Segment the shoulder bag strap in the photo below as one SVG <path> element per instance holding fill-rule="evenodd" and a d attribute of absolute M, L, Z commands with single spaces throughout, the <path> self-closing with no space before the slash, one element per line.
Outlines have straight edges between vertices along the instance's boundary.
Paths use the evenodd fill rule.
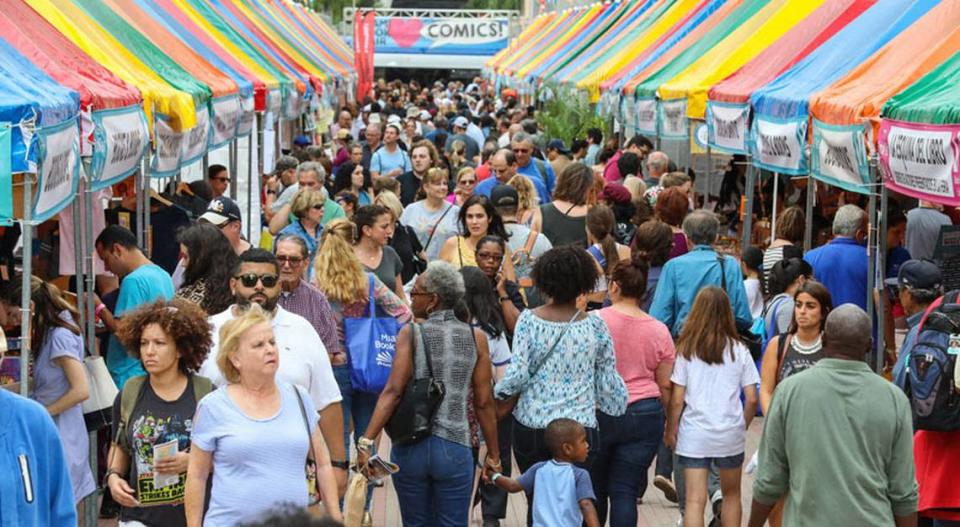
<path fill-rule="evenodd" d="M 781 375 L 783 360 L 793 336 L 788 333 L 779 334 L 777 353 L 777 372 L 776 377 L 778 385 L 781 380 Z"/>
<path fill-rule="evenodd" d="M 307 432 L 309 453 L 313 455 L 314 463 L 318 459 L 313 448 L 312 435 L 310 431 L 309 423 L 302 397 L 296 385 L 291 384 L 297 399 L 302 418 L 303 423 Z"/>
<path fill-rule="evenodd" d="M 539 232 L 533 229 L 529 229 L 530 231 L 528 235 L 527 239 L 523 247 L 523 249 L 529 257 L 531 254 L 534 246 L 539 233 Z"/>
<path fill-rule="evenodd" d="M 727 288 L 725 272 L 725 268 L 723 256 L 717 253 L 717 261 L 720 267 L 722 288 L 727 293 Z"/>
<path fill-rule="evenodd" d="M 428 376 L 429 378 L 433 378 L 432 358 L 425 338 L 422 326 L 419 329 L 420 341 L 422 345 L 423 351 L 426 361 Z"/>
<path fill-rule="evenodd" d="M 449 204 L 447 208 L 446 208 L 441 216 L 436 223 L 435 223 L 428 239 L 422 250 L 426 251 L 430 244 L 439 225 L 443 220 L 449 211 L 453 206 L 452 204 Z"/>
<path fill-rule="evenodd" d="M 537 364 L 533 367 L 529 369 L 529 377 L 533 377 L 550 358 L 567 331 L 579 316 L 581 312 L 577 308 L 573 316 L 563 328 L 548 350 Z"/>
<path fill-rule="evenodd" d="M 376 281 L 374 277 L 371 273 L 367 273 L 369 285 L 369 289 L 368 308 L 369 318 L 375 318 L 375 283 Z"/>

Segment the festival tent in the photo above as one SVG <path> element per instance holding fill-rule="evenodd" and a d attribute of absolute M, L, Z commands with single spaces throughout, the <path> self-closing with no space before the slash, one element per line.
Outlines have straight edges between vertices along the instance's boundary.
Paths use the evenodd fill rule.
<path fill-rule="evenodd" d="M 686 112 L 684 108 L 675 104 L 670 109 L 670 114 L 663 114 L 663 106 L 658 106 L 656 97 L 658 88 L 667 81 L 680 73 L 715 46 L 731 35 L 738 39 L 742 39 L 745 33 L 741 28 L 755 29 L 759 22 L 771 16 L 788 0 L 748 0 L 690 46 L 679 53 L 666 64 L 650 74 L 644 72 L 639 75 L 640 80 L 632 92 L 635 98 L 638 118 L 637 127 L 640 132 L 671 138 L 687 138 Z M 659 61 L 646 70 L 648 71 L 658 66 Z M 651 117 L 655 117 L 652 122 L 647 120 Z"/>
<path fill-rule="evenodd" d="M 691 64 L 681 73 L 660 86 L 658 92 L 661 107 L 666 115 L 670 106 L 684 107 L 688 119 L 704 120 L 707 94 L 710 87 L 731 74 L 767 48 L 821 5 L 824 0 L 790 0 L 769 14 L 759 13 L 721 42 Z M 772 2 L 767 8 L 773 8 Z"/>
<path fill-rule="evenodd" d="M 550 36 L 530 50 L 529 55 L 515 57 L 510 67 L 506 68 L 506 74 L 521 79 L 525 79 L 525 73 L 533 67 L 555 55 L 573 36 L 581 33 L 585 28 L 589 28 L 596 20 L 604 20 L 616 8 L 611 4 L 604 5 L 594 5 L 584 10 L 581 10 L 567 22 L 555 28 Z"/>
<path fill-rule="evenodd" d="M 28 172 L 37 174 L 37 193 L 30 209 L 31 219 L 41 223 L 63 209 L 74 198 L 79 180 L 79 136 L 78 115 L 80 96 L 76 91 L 60 85 L 4 40 L 0 40 L 0 145 L 2 193 L 12 196 L 10 172 Z M 2 221 L 8 225 L 12 217 L 12 211 L 4 211 Z"/>
<path fill-rule="evenodd" d="M 902 194 L 951 206 L 960 206 L 960 136 L 960 51 L 945 62 L 887 101 L 882 108 L 882 117 L 878 139 L 878 150 L 881 172 L 884 177 L 886 186 Z"/>
<path fill-rule="evenodd" d="M 639 73 L 668 53 L 672 52 L 678 54 L 700 38 L 720 21 L 741 4 L 743 0 L 704 0 L 703 4 L 690 13 L 689 17 L 678 24 L 677 28 L 645 51 L 639 54 L 621 69 L 612 73 L 611 77 L 601 84 L 601 89 L 619 94 L 626 84 Z"/>
<path fill-rule="evenodd" d="M 810 103 L 810 112 L 813 118 L 811 161 L 811 172 L 816 178 L 849 191 L 870 193 L 872 181 L 866 152 L 873 149 L 872 140 L 877 136 L 881 108 L 885 101 L 953 56 L 960 48 L 960 3 L 947 1 L 935 7 L 841 79 L 812 97 Z"/>
<path fill-rule="evenodd" d="M 152 19 L 131 5 L 125 11 L 128 17 L 135 17 L 140 26 L 135 27 L 101 0 L 76 0 L 91 17 L 120 40 L 129 49 L 137 53 L 156 68 L 161 67 L 165 70 L 173 65 L 181 68 L 181 74 L 189 76 L 208 88 L 210 94 L 207 100 L 206 117 L 201 116 L 202 111 L 198 105 L 198 121 L 209 120 L 208 131 L 191 134 L 190 139 L 198 142 L 184 153 L 182 164 L 189 164 L 200 158 L 211 148 L 217 148 L 236 138 L 241 111 L 241 96 L 238 85 L 227 75 L 218 70 Z M 164 77 L 176 82 L 182 76 L 164 73 Z M 167 61 L 162 63 L 153 57 L 157 54 L 163 54 Z"/>
<path fill-rule="evenodd" d="M 353 75 L 353 67 L 354 61 L 353 52 L 328 24 L 320 17 L 299 4 L 284 1 L 264 0 L 261 4 L 275 7 L 277 11 L 286 14 L 295 28 L 299 28 L 306 37 L 310 37 L 342 64 L 349 77 Z M 297 29 L 293 29 L 294 34 L 298 33 Z"/>
<path fill-rule="evenodd" d="M 558 17 L 545 26 L 541 32 L 532 35 L 531 39 L 524 45 L 518 46 L 515 52 L 505 56 L 498 66 L 499 73 L 508 76 L 513 76 L 516 68 L 534 59 L 543 49 L 555 43 L 559 37 L 575 25 L 586 23 L 586 18 L 595 16 L 603 9 L 598 5 L 580 7 L 564 11 L 563 15 Z"/>
<path fill-rule="evenodd" d="M 527 69 L 521 76 L 525 78 L 531 77 L 542 82 L 553 74 L 557 65 L 563 66 L 578 54 L 581 53 L 623 20 L 638 11 L 645 12 L 655 4 L 668 0 L 643 0 L 635 2 L 621 2 L 611 3 L 604 16 L 598 17 L 581 31 L 575 34 L 568 35 L 568 39 L 554 52 L 544 57 L 544 60 L 534 66 Z"/>
<path fill-rule="evenodd" d="M 679 23 L 688 20 L 697 13 L 704 4 L 703 0 L 681 0 L 671 5 L 658 18 L 648 17 L 643 33 L 632 38 L 633 33 L 628 33 L 612 36 L 609 47 L 600 51 L 591 59 L 578 60 L 580 66 L 571 72 L 567 69 L 559 75 L 560 82 L 574 82 L 579 89 L 587 90 L 593 99 L 598 98 L 600 93 L 600 83 L 613 73 L 622 70 L 631 59 L 661 42 L 678 28 Z"/>
<path fill-rule="evenodd" d="M 863 61 L 939 3 L 939 0 L 885 0 L 877 3 L 808 55 L 773 81 L 753 92 L 751 96 L 752 116 L 750 147 L 754 165 L 771 171 L 795 175 L 807 175 L 808 169 L 804 149 L 806 142 L 809 115 L 808 104 L 810 97 L 831 84 Z"/>
<path fill-rule="evenodd" d="M 5 40 L 32 63 L 60 84 L 79 93 L 82 131 L 80 144 L 82 156 L 91 156 L 91 164 L 87 172 L 94 191 L 126 177 L 139 167 L 139 162 L 149 142 L 149 137 L 140 92 L 92 59 L 28 6 L 19 0 L 0 0 L 0 32 Z"/>
<path fill-rule="evenodd" d="M 549 30 L 551 25 L 570 17 L 572 13 L 568 10 L 561 12 L 551 12 L 538 16 L 528 25 L 524 28 L 518 36 L 510 40 L 507 46 L 502 49 L 498 52 L 487 62 L 486 67 L 493 72 L 498 73 L 501 66 L 505 62 L 511 57 L 515 57 L 520 51 L 529 48 L 538 38 L 542 39 Z"/>
<path fill-rule="evenodd" d="M 196 126 L 196 102 L 191 94 L 171 86 L 162 77 L 129 51 L 113 37 L 69 1 L 57 0 L 24 0 L 42 17 L 88 55 L 129 84 L 138 87 L 144 102 L 143 107 L 151 129 L 156 119 L 164 119 L 170 127 L 177 131 L 183 131 Z"/>
<path fill-rule="evenodd" d="M 813 13 L 795 26 L 779 40 L 733 74 L 715 85 L 709 90 L 707 108 L 708 143 L 713 147 L 727 152 L 746 154 L 749 117 L 749 97 L 752 92 L 770 81 L 807 55 L 874 4 L 878 0 L 832 0 L 823 4 Z"/>
<path fill-rule="evenodd" d="M 546 70 L 542 77 L 560 83 L 570 83 L 571 77 L 580 72 L 585 68 L 597 65 L 600 58 L 613 49 L 618 49 L 629 41 L 643 39 L 651 27 L 669 13 L 678 13 L 677 4 L 691 2 L 691 0 L 660 0 L 645 9 L 635 9 L 609 28 L 593 42 L 577 51 L 567 59 L 559 61 Z"/>

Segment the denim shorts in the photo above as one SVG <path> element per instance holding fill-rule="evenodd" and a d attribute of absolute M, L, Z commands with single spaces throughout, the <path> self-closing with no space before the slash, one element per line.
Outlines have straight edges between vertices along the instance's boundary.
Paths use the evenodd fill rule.
<path fill-rule="evenodd" d="M 731 456 L 719 457 L 695 458 L 677 455 L 678 461 L 681 466 L 685 468 L 698 469 L 709 469 L 713 463 L 718 469 L 732 469 L 742 467 L 745 458 L 744 453 Z"/>

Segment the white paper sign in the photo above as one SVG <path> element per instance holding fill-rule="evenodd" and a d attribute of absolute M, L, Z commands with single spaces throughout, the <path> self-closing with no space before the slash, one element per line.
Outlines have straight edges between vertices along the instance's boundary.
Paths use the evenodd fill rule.
<path fill-rule="evenodd" d="M 40 130 L 41 156 L 39 169 L 38 194 L 32 217 L 36 221 L 44 221 L 58 212 L 72 200 L 78 182 L 79 170 L 79 127 L 76 120 L 72 120 L 48 130 Z"/>
<path fill-rule="evenodd" d="M 750 108 L 749 104 L 737 105 L 717 104 L 709 103 L 707 115 L 709 134 L 709 142 L 710 146 L 737 153 L 747 153 L 747 125 Z"/>
<path fill-rule="evenodd" d="M 96 181 L 92 188 L 96 190 L 120 178 L 125 177 L 138 168 L 149 139 L 148 132 L 142 110 L 138 108 L 134 108 L 129 111 L 121 112 L 108 112 L 96 113 L 94 117 L 97 127 L 96 134 L 104 140 L 98 140 L 95 146 L 95 157 L 99 156 L 103 148 L 103 165 L 99 174 L 95 174 Z"/>
<path fill-rule="evenodd" d="M 253 96 L 240 99 L 241 108 L 241 112 L 237 130 L 237 136 L 242 137 L 248 135 L 253 129 L 255 122 L 255 104 Z"/>
<path fill-rule="evenodd" d="M 792 121 L 780 123 L 766 120 L 758 116 L 754 121 L 754 158 L 762 165 L 776 171 L 795 174 L 799 173 L 803 166 L 801 137 L 806 138 L 806 121 Z"/>
<path fill-rule="evenodd" d="M 861 169 L 861 162 L 860 153 L 863 147 L 858 145 L 858 134 L 862 145 L 863 127 L 853 127 L 846 129 L 824 127 L 815 122 L 813 134 L 812 171 L 816 177 L 832 182 L 845 183 L 856 188 L 866 188 Z"/>
<path fill-rule="evenodd" d="M 960 162 L 956 157 L 960 155 L 960 151 L 952 141 L 954 130 L 921 130 L 914 127 L 908 128 L 892 123 L 886 136 L 886 148 L 880 157 L 887 160 L 883 164 L 896 185 L 924 194 L 954 198 L 954 181 L 953 174 Z"/>
<path fill-rule="evenodd" d="M 657 135 L 657 102 L 655 98 L 642 98 L 635 101 L 636 121 L 636 130 L 640 133 L 650 135 Z"/>
<path fill-rule="evenodd" d="M 151 169 L 152 175 L 158 177 L 167 177 L 173 175 L 180 167 L 183 138 L 184 134 L 174 131 L 169 125 L 165 119 L 159 118 L 155 121 L 154 130 L 154 154 Z"/>
<path fill-rule="evenodd" d="M 237 136 L 237 127 L 240 120 L 241 110 L 241 103 L 239 97 L 235 96 L 229 96 L 212 100 L 212 106 L 213 119 L 212 134 L 209 147 L 214 148 L 219 147 L 233 139 Z"/>
<path fill-rule="evenodd" d="M 210 116 L 207 107 L 198 107 L 196 114 L 196 126 L 185 131 L 181 148 L 182 164 L 188 164 L 194 162 L 207 152 L 209 146 L 210 132 Z"/>
<path fill-rule="evenodd" d="M 686 99 L 676 99 L 667 101 L 661 101 L 659 105 L 659 113 L 660 117 L 659 128 L 659 136 L 667 138 L 686 138 L 689 132 L 686 111 Z"/>
<path fill-rule="evenodd" d="M 282 95 L 280 90 L 271 90 L 267 92 L 266 101 L 266 114 L 274 119 L 275 119 L 279 116 L 282 105 Z M 272 120 L 268 116 L 267 121 Z"/>

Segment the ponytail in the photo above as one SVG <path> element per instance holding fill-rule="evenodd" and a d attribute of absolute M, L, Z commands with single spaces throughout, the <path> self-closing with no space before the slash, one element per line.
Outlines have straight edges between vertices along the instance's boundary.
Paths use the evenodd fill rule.
<path fill-rule="evenodd" d="M 613 235 L 616 223 L 615 215 L 610 208 L 605 205 L 596 205 L 587 212 L 586 223 L 587 228 L 600 245 L 606 263 L 604 273 L 609 277 L 620 260 L 617 248 L 617 244 Z"/>

